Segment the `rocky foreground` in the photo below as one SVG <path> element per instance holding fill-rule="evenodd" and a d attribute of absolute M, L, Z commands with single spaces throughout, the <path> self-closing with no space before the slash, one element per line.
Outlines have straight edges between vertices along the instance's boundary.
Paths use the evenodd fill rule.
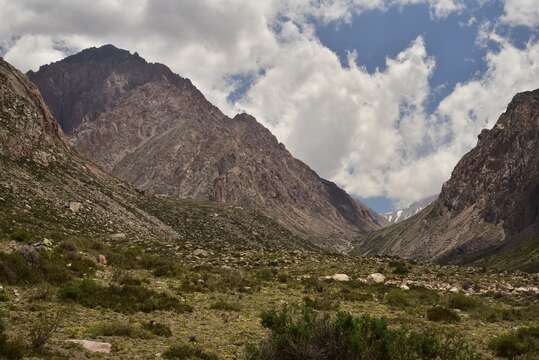
<path fill-rule="evenodd" d="M 19 239 L 2 242 L 1 265 L 0 282 L 4 283 L 0 296 L 3 315 L 9 325 L 7 332 L 12 339 L 20 338 L 31 342 L 38 327 L 51 322 L 55 324 L 39 354 L 47 358 L 91 359 L 97 357 L 95 351 L 104 351 L 110 359 L 139 359 L 168 358 L 167 351 L 177 344 L 187 344 L 223 359 L 242 359 L 247 345 L 260 342 L 267 334 L 260 321 L 261 311 L 301 305 L 320 313 L 334 314 L 338 311 L 386 318 L 391 326 L 400 326 L 436 334 L 455 334 L 486 359 L 496 357 L 488 345 L 493 338 L 520 326 L 539 326 L 539 274 L 497 272 L 483 268 L 444 266 L 404 262 L 391 258 L 364 258 L 340 255 L 327 255 L 302 250 L 286 251 L 255 250 L 244 246 L 204 248 L 195 242 L 179 242 L 173 246 L 148 249 L 132 243 L 128 237 L 105 240 L 52 241 L 25 242 Z M 16 257 L 35 258 L 34 275 L 26 274 L 24 265 L 12 260 Z M 47 270 L 47 259 L 62 266 L 55 268 L 53 277 Z M 448 313 L 440 317 L 436 315 L 440 308 Z"/>

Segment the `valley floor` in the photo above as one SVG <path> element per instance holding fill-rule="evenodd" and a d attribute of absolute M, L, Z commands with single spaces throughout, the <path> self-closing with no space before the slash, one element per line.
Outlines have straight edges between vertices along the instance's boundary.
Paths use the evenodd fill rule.
<path fill-rule="evenodd" d="M 387 319 L 391 328 L 401 326 L 431 333 L 450 333 L 460 337 L 486 358 L 496 358 L 488 343 L 496 336 L 507 333 L 517 327 L 539 325 L 539 303 L 538 276 L 521 273 L 496 273 L 485 269 L 405 263 L 391 258 L 364 258 L 336 255 L 323 255 L 301 251 L 273 252 L 235 248 L 204 249 L 189 243 L 180 244 L 168 252 L 153 255 L 139 248 L 129 248 L 126 240 L 107 245 L 86 241 L 45 244 L 42 256 L 66 260 L 71 280 L 63 281 L 59 270 L 55 280 L 44 271 L 41 279 L 24 275 L 24 265 L 10 259 L 23 245 L 16 240 L 3 241 L 0 268 L 13 271 L 12 275 L 0 274 L 0 281 L 4 286 L 0 296 L 0 307 L 9 340 L 20 338 L 27 348 L 39 332 L 47 332 L 48 324 L 58 322 L 43 348 L 34 351 L 35 358 L 73 359 L 109 358 L 114 359 L 153 359 L 167 356 L 167 349 L 178 344 L 186 344 L 207 354 L 214 353 L 221 359 L 242 359 L 246 345 L 262 341 L 268 334 L 261 324 L 260 315 L 262 311 L 300 304 L 322 312 L 334 313 L 341 310 L 357 315 L 366 314 Z M 91 353 L 65 340 L 83 339 L 113 344 L 111 354 Z M 427 319 L 427 313 L 435 307 L 443 307 L 456 317 Z M 385 283 L 377 284 L 367 279 L 373 272 L 385 275 Z M 324 280 L 319 278 L 336 274 L 347 274 L 349 281 Z M 78 276 L 92 280 L 79 281 Z"/>

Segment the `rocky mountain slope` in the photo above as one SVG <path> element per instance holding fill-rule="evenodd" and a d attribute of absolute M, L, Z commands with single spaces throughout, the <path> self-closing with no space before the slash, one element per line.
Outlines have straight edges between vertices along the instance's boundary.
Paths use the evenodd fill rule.
<path fill-rule="evenodd" d="M 89 238 L 122 243 L 126 241 L 129 246 L 144 243 L 166 248 L 178 246 L 178 242 L 188 242 L 202 246 L 210 241 L 223 246 L 246 246 L 295 249 L 313 247 L 272 220 L 256 211 L 212 203 L 172 200 L 167 201 L 148 196 L 104 172 L 94 164 L 82 158 L 70 147 L 57 123 L 45 104 L 37 88 L 23 75 L 6 62 L 0 59 L 0 239 L 10 240 L 22 234 L 25 239 L 38 242 L 46 238 L 52 241 L 75 237 Z"/>
<path fill-rule="evenodd" d="M 380 228 L 381 219 L 366 207 L 354 200 L 335 184 L 321 178 L 305 164 L 294 158 L 274 136 L 251 116 L 244 114 L 229 118 L 207 101 L 189 80 L 179 77 L 162 64 L 150 64 L 136 54 L 107 45 L 99 48 L 92 48 L 53 64 L 42 66 L 37 73 L 28 73 L 31 80 L 37 84 L 51 110 L 69 136 L 75 148 L 113 174 L 133 184 L 139 189 L 176 198 L 202 199 L 260 209 L 289 227 L 317 238 L 324 244 L 343 249 L 347 247 L 350 236 L 357 232 L 366 232 Z"/>
<path fill-rule="evenodd" d="M 500 257 L 508 251 L 518 254 L 520 246 L 526 246 L 528 251 L 519 254 L 520 258 L 511 260 L 512 267 L 537 268 L 539 243 L 538 229 L 539 223 L 539 127 L 539 90 L 517 94 L 491 130 L 483 130 L 475 148 L 463 157 L 454 170 L 450 180 L 444 185 L 438 200 L 414 217 L 402 223 L 390 227 L 359 241 L 356 251 L 363 254 L 391 254 L 411 258 L 423 258 L 455 263 L 462 263 L 493 256 Z"/>
<path fill-rule="evenodd" d="M 382 214 L 385 219 L 389 225 L 398 223 L 403 221 L 417 214 L 418 213 L 437 199 L 437 195 L 433 195 L 417 201 L 409 205 L 408 207 L 395 210 Z"/>

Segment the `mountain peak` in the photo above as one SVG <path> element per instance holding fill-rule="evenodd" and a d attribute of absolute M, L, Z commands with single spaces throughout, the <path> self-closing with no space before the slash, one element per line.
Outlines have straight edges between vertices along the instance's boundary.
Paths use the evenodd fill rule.
<path fill-rule="evenodd" d="M 367 207 L 357 203 L 343 190 L 336 185 L 322 179 L 304 163 L 294 158 L 269 130 L 249 114 L 239 114 L 230 119 L 209 102 L 190 82 L 173 73 L 164 65 L 147 63 L 143 60 L 131 60 L 137 55 L 109 46 L 87 50 L 41 69 L 29 76 L 40 88 L 49 106 L 78 150 L 117 176 L 148 192 L 179 198 L 190 198 L 235 204 L 262 210 L 290 228 L 316 238 L 320 245 L 340 250 L 347 249 L 354 234 L 379 228 L 378 218 Z"/>

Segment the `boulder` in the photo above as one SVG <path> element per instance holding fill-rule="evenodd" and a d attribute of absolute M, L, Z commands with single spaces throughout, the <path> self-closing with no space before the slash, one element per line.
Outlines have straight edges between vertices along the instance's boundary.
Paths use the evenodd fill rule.
<path fill-rule="evenodd" d="M 82 203 L 78 202 L 70 202 L 69 205 L 69 209 L 74 213 L 78 213 L 82 207 Z"/>
<path fill-rule="evenodd" d="M 109 263 L 108 262 L 107 259 L 105 255 L 100 254 L 99 256 L 98 254 L 98 259 L 97 259 L 99 264 L 105 266 Z"/>
<path fill-rule="evenodd" d="M 81 345 L 83 348 L 91 352 L 102 353 L 110 353 L 113 346 L 109 343 L 92 341 L 88 340 L 67 340 L 67 342 L 69 342 Z"/>
<path fill-rule="evenodd" d="M 373 273 L 368 276 L 367 279 L 369 283 L 380 284 L 384 283 L 385 281 L 385 277 L 383 274 L 379 273 Z"/>
<path fill-rule="evenodd" d="M 208 251 L 201 249 L 196 249 L 193 253 L 194 256 L 201 257 L 205 257 L 209 256 L 209 255 Z"/>

